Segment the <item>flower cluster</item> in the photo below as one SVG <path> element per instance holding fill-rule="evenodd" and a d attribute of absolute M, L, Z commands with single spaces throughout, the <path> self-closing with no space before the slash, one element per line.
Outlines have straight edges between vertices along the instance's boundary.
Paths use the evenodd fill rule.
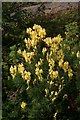
<path fill-rule="evenodd" d="M 37 75 L 39 80 L 42 80 L 42 76 L 43 70 L 38 68 L 38 66 L 35 70 L 35 74 Z"/>
<path fill-rule="evenodd" d="M 41 64 L 42 66 L 43 60 L 44 59 L 39 58 L 41 59 L 37 62 L 39 63 L 36 63 L 35 67 L 36 65 L 35 74 L 37 75 L 39 80 L 42 80 L 42 75 L 43 71 L 44 70 L 40 69 Z"/>
<path fill-rule="evenodd" d="M 22 77 L 25 69 L 23 63 L 19 64 L 18 65 L 18 72 L 21 73 Z"/>
<path fill-rule="evenodd" d="M 16 73 L 17 71 L 20 75 L 21 73 L 22 78 L 25 80 L 27 80 L 27 83 L 28 85 L 31 79 L 31 73 L 28 71 L 26 71 L 24 66 L 22 62 L 21 64 L 18 64 L 16 68 L 16 66 L 13 67 L 12 65 L 10 68 L 10 72 L 13 78 L 14 79 L 16 75 Z"/>
<path fill-rule="evenodd" d="M 62 59 L 60 59 L 58 63 L 59 67 L 63 69 L 65 71 L 63 72 L 68 72 L 68 74 L 69 78 L 73 76 L 73 72 L 70 66 L 69 67 L 69 62 L 67 61 L 63 62 L 65 61 Z"/>
<path fill-rule="evenodd" d="M 22 102 L 21 104 L 21 108 L 24 109 L 26 108 L 27 104 L 28 103 Z"/>
<path fill-rule="evenodd" d="M 35 48 L 35 47 L 39 41 L 45 37 L 46 33 L 45 29 L 43 28 L 39 25 L 34 24 L 33 29 L 29 28 L 27 28 L 26 33 L 28 33 L 30 36 L 30 38 L 24 40 L 26 44 L 27 49 L 30 49 L 31 47 Z"/>
<path fill-rule="evenodd" d="M 31 62 L 32 57 L 33 59 L 34 53 L 35 52 L 27 52 L 27 54 L 25 49 L 23 52 L 22 50 L 22 55 L 24 58 L 26 62 L 30 64 Z"/>
<path fill-rule="evenodd" d="M 29 38 L 25 38 L 24 42 L 25 44 L 25 48 L 24 50 L 18 49 L 17 53 L 20 54 L 24 61 L 22 64 L 20 60 L 20 65 L 19 63 L 15 66 L 11 66 L 10 68 L 10 72 L 12 76 L 13 80 L 15 77 L 17 71 L 20 75 L 21 74 L 23 80 L 28 81 L 26 82 L 29 88 L 29 84 L 32 79 L 33 85 L 34 85 L 36 81 L 37 81 L 43 82 L 45 78 L 47 85 L 49 86 L 44 89 L 46 98 L 49 94 L 49 96 L 52 101 L 53 102 L 60 91 L 63 89 L 65 77 L 64 76 L 65 73 L 68 77 L 68 79 L 71 79 L 73 75 L 73 71 L 68 60 L 65 59 L 65 55 L 63 49 L 64 48 L 70 50 L 69 46 L 66 45 L 65 48 L 63 44 L 62 45 L 63 39 L 60 34 L 53 38 L 49 37 L 45 38 L 46 33 L 45 29 L 44 29 L 39 25 L 34 24 L 33 28 L 27 28 L 26 32 L 29 34 Z M 43 49 L 39 49 L 38 45 L 39 46 L 41 42 L 44 42 L 46 44 L 41 48 Z M 26 103 L 22 102 L 21 107 L 25 109 Z M 77 56 L 79 59 L 79 53 L 78 51 Z M 44 75 L 46 72 L 47 70 L 48 74 Z M 33 78 L 31 77 L 32 75 L 33 77 Z M 28 71 L 27 69 L 28 67 Z M 26 64 L 23 64 L 24 63 Z"/>
<path fill-rule="evenodd" d="M 25 70 L 23 63 L 22 63 L 18 65 L 18 73 L 20 73 L 23 79 L 28 81 L 26 82 L 29 83 L 31 79 L 31 73 L 30 72 Z"/>
<path fill-rule="evenodd" d="M 42 50 L 43 56 L 47 50 L 45 46 Z"/>
<path fill-rule="evenodd" d="M 31 61 L 35 54 L 34 52 L 26 52 L 25 48 L 24 51 L 20 51 L 22 50 L 20 48 L 17 52 L 17 53 L 22 55 L 22 56 L 25 60 L 27 63 L 31 64 Z"/>
<path fill-rule="evenodd" d="M 16 66 L 12 66 L 11 64 L 10 71 L 11 75 L 13 79 L 15 78 L 17 69 Z"/>

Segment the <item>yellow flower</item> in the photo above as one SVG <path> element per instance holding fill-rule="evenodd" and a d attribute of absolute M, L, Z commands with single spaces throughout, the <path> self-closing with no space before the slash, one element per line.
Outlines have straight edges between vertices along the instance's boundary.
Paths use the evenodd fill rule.
<path fill-rule="evenodd" d="M 25 59 L 27 63 L 28 62 L 30 65 L 31 61 L 32 57 L 33 59 L 34 53 L 35 52 L 31 52 L 27 53 L 27 55 Z"/>
<path fill-rule="evenodd" d="M 52 102 L 54 102 L 56 98 L 57 97 L 53 97 L 52 100 Z"/>
<path fill-rule="evenodd" d="M 27 28 L 27 31 L 26 31 L 29 35 L 30 33 L 31 43 L 32 48 L 33 47 L 37 45 L 37 43 L 40 39 L 41 38 L 45 37 L 46 33 L 45 29 L 43 28 L 39 25 L 34 24 L 33 29 L 33 31 L 31 28 Z M 24 40 L 26 41 L 24 42 L 30 42 L 28 41 Z M 27 47 L 27 44 L 26 45 Z"/>
<path fill-rule="evenodd" d="M 71 68 L 69 68 L 68 71 L 68 76 L 71 77 L 73 76 L 73 73 L 71 72 L 73 72 Z"/>
<path fill-rule="evenodd" d="M 49 47 L 50 45 L 51 47 L 52 41 L 51 37 L 48 37 L 44 39 L 44 41 Z"/>
<path fill-rule="evenodd" d="M 33 28 L 34 32 L 37 32 L 37 35 L 41 38 L 43 38 L 46 34 L 46 32 L 44 28 L 43 28 L 39 25 L 34 24 Z"/>
<path fill-rule="evenodd" d="M 11 64 L 10 71 L 10 72 L 13 78 L 14 79 L 16 75 L 17 68 L 14 64 L 14 68 Z"/>
<path fill-rule="evenodd" d="M 47 50 L 45 47 L 42 49 L 43 56 Z"/>
<path fill-rule="evenodd" d="M 38 67 L 41 65 L 42 65 L 43 61 L 44 60 L 40 58 L 40 62 L 39 60 L 38 63 L 37 62 L 35 66 Z"/>
<path fill-rule="evenodd" d="M 53 71 L 53 77 L 55 80 L 58 76 L 58 71 Z"/>
<path fill-rule="evenodd" d="M 49 92 L 49 91 L 46 87 L 45 92 L 47 96 Z"/>
<path fill-rule="evenodd" d="M 35 70 L 35 74 L 37 75 L 39 80 L 42 80 L 42 76 L 43 70 L 38 68 L 38 66 Z"/>
<path fill-rule="evenodd" d="M 25 59 L 26 62 L 30 64 L 31 62 L 32 57 L 34 56 L 34 52 L 27 52 L 27 54 L 25 49 L 22 53 L 22 55 Z"/>
<path fill-rule="evenodd" d="M 44 38 L 46 34 L 46 33 L 45 29 L 40 29 L 42 30 L 39 30 L 38 36 L 39 34 L 40 38 Z"/>
<path fill-rule="evenodd" d="M 66 73 L 67 71 L 69 66 L 69 62 L 64 62 L 63 67 L 63 69 Z"/>
<path fill-rule="evenodd" d="M 55 62 L 52 58 L 48 60 L 49 64 L 49 66 L 54 67 L 55 66 Z"/>
<path fill-rule="evenodd" d="M 31 39 L 35 41 L 38 37 L 37 36 L 37 32 L 36 31 L 32 31 L 30 35 Z"/>
<path fill-rule="evenodd" d="M 63 66 L 63 61 L 64 63 L 63 59 L 60 59 L 58 63 L 58 64 L 60 68 Z"/>
<path fill-rule="evenodd" d="M 31 73 L 26 71 L 24 71 L 24 78 L 25 80 L 29 80 L 30 82 L 31 78 Z"/>
<path fill-rule="evenodd" d="M 39 31 L 41 28 L 41 26 L 39 25 L 34 24 L 33 29 L 34 30 Z"/>
<path fill-rule="evenodd" d="M 32 39 L 31 42 L 31 46 L 34 48 L 37 44 L 37 40 Z"/>
<path fill-rule="evenodd" d="M 51 80 L 50 83 L 50 87 L 55 83 Z"/>
<path fill-rule="evenodd" d="M 63 39 L 63 37 L 62 39 L 60 34 L 57 35 L 57 36 L 52 39 L 54 43 L 58 43 L 59 44 Z"/>
<path fill-rule="evenodd" d="M 18 72 L 22 74 L 23 74 L 23 73 L 25 69 L 23 63 L 22 63 L 18 65 Z"/>
<path fill-rule="evenodd" d="M 19 54 L 21 54 L 21 49 L 20 49 L 16 52 Z"/>
<path fill-rule="evenodd" d="M 66 37 L 68 34 L 68 32 L 65 32 Z"/>
<path fill-rule="evenodd" d="M 58 49 L 57 55 L 57 59 L 64 59 L 64 54 L 61 48 L 59 51 Z"/>
<path fill-rule="evenodd" d="M 54 93 L 54 91 L 51 91 L 51 97 Z"/>
<path fill-rule="evenodd" d="M 23 101 L 21 104 L 21 108 L 24 109 L 26 108 L 27 104 L 27 103 Z"/>
<path fill-rule="evenodd" d="M 58 71 L 53 71 L 52 69 L 50 70 L 49 68 L 49 74 L 52 79 L 56 79 L 57 78 L 59 74 L 58 75 Z"/>
<path fill-rule="evenodd" d="M 56 92 L 55 90 L 55 96 L 59 95 L 58 94 L 57 90 Z"/>
<path fill-rule="evenodd" d="M 76 55 L 78 59 L 79 58 L 80 60 L 80 51 L 78 51 Z"/>
<path fill-rule="evenodd" d="M 24 42 L 27 43 L 27 39 L 25 37 Z"/>
<path fill-rule="evenodd" d="M 41 75 L 39 74 L 43 73 L 43 70 L 38 68 L 38 66 L 35 70 L 35 74 L 37 75 Z"/>
<path fill-rule="evenodd" d="M 24 42 L 26 43 L 26 48 L 29 49 L 30 49 L 31 45 L 31 41 L 28 37 L 28 40 L 25 38 Z"/>
<path fill-rule="evenodd" d="M 26 57 L 26 51 L 25 49 L 22 53 L 22 55 L 25 59 Z"/>
<path fill-rule="evenodd" d="M 29 34 L 31 34 L 32 30 L 31 28 L 27 28 L 26 32 Z"/>

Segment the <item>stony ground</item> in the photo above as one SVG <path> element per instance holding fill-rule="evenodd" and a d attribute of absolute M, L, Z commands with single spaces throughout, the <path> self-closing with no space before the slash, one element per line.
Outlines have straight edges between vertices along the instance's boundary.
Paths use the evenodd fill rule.
<path fill-rule="evenodd" d="M 45 14 L 52 14 L 56 13 L 61 10 L 65 10 L 71 8 L 71 9 L 74 8 L 78 8 L 78 3 L 76 2 L 48 2 L 46 3 L 40 3 L 36 5 L 34 5 L 27 7 L 22 8 L 22 10 L 26 10 L 28 12 L 32 12 L 34 14 L 40 14 L 38 13 L 42 11 L 40 10 L 43 10 Z"/>

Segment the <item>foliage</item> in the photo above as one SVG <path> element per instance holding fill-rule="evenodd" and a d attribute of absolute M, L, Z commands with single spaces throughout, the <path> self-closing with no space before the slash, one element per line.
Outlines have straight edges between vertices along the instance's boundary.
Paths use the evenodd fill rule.
<path fill-rule="evenodd" d="M 28 33 L 28 38 L 23 39 L 25 41 L 20 44 L 10 47 L 9 62 L 12 66 L 9 66 L 10 73 L 8 79 L 6 88 L 6 92 L 10 90 L 7 96 L 7 100 L 8 101 L 4 102 L 3 110 L 5 114 L 3 114 L 3 120 L 4 120 L 6 115 L 8 111 L 10 111 L 9 107 L 10 109 L 11 107 L 11 112 L 7 115 L 7 119 L 18 119 L 25 120 L 23 119 L 35 120 L 39 119 L 39 120 L 43 119 L 44 120 L 53 120 L 53 119 L 57 120 L 62 119 L 60 120 L 65 120 L 67 119 L 72 120 L 79 119 L 79 107 L 77 107 L 78 103 L 78 90 L 76 86 L 79 79 L 79 66 L 80 68 L 79 59 L 79 48 L 78 31 L 78 27 L 76 22 L 74 22 L 67 25 L 66 24 L 66 29 L 65 36 L 63 39 L 60 34 L 55 37 L 51 38 L 52 37 L 46 37 L 46 30 L 39 25 L 34 24 L 33 28 L 27 28 L 26 33 L 27 35 Z M 76 56 L 76 55 L 78 51 L 78 56 Z M 19 110 L 19 114 L 17 114 L 18 112 Z M 74 30 L 75 27 L 75 32 Z M 6 110 L 5 108 L 6 105 Z M 12 109 L 13 106 L 13 111 Z"/>
<path fill-rule="evenodd" d="M 45 16 L 44 14 L 39 14 L 38 16 L 34 15 L 33 16 L 31 12 L 29 15 L 26 11 L 20 11 L 21 7 L 26 6 L 28 6 L 34 4 L 39 4 L 37 3 L 27 3 L 29 4 L 21 3 L 3 3 L 2 9 L 3 9 L 2 17 L 3 21 L 3 45 L 5 45 L 3 48 L 3 104 L 3 116 L 2 120 L 10 120 L 14 119 L 23 120 L 27 119 L 30 120 L 54 120 L 67 120 L 71 120 L 80 119 L 80 92 L 79 94 L 80 86 L 80 79 L 79 81 L 80 75 L 80 56 L 80 43 L 78 37 L 79 32 L 77 22 L 78 18 L 77 11 L 75 8 L 73 11 L 70 10 L 62 12 L 62 11 L 54 15 L 49 15 Z M 36 27 L 40 27 L 40 31 L 36 34 L 36 32 L 31 32 L 33 31 L 37 31 L 32 29 L 30 34 L 29 35 L 30 29 L 25 29 L 29 27 L 33 28 L 34 23 L 42 26 L 42 28 L 39 26 Z M 53 44 L 52 43 L 50 47 L 49 41 L 53 41 L 56 40 L 61 40 L 61 42 L 55 44 L 55 47 L 51 48 Z M 59 59 L 63 58 L 63 66 L 61 67 L 58 65 Z M 50 51 L 52 51 L 55 50 L 54 55 L 53 53 L 50 57 Z M 63 54 L 58 54 L 59 49 L 60 51 L 61 49 L 62 53 Z M 56 48 L 59 47 L 58 50 L 53 48 Z M 53 57 L 53 55 L 55 56 L 56 55 L 58 57 Z M 52 71 L 49 75 L 50 70 Z M 14 16 L 12 13 L 14 13 L 15 12 Z M 41 33 L 43 34 L 41 37 Z M 36 43 L 36 47 L 34 46 Z M 53 69 L 49 69 L 53 67 Z M 53 72 L 53 75 L 51 75 L 52 73 Z M 19 68 L 22 67 L 22 69 Z"/>

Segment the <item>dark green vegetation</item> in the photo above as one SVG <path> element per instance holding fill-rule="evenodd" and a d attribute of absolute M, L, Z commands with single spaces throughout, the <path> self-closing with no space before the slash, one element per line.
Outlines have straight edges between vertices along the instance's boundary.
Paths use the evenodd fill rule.
<path fill-rule="evenodd" d="M 3 36 L 2 34 L 3 40 L 3 57 L 2 55 L 3 63 L 3 76 L 2 74 L 3 82 L 3 110 L 3 116 L 2 120 L 54 120 L 53 116 L 56 111 L 57 111 L 57 115 L 55 120 L 79 120 L 80 118 L 80 97 L 79 93 L 80 85 L 80 64 L 78 64 L 78 60 L 76 58 L 76 52 L 80 49 L 78 37 L 79 31 L 78 33 L 78 28 L 77 24 L 74 23 L 78 21 L 78 13 L 77 8 L 73 9 L 69 9 L 64 11 L 61 11 L 56 14 L 47 16 L 44 15 L 43 12 L 39 15 L 38 16 L 30 14 L 29 14 L 25 11 L 21 11 L 21 7 L 24 6 L 28 6 L 32 4 L 37 4 L 35 3 L 3 3 L 2 8 L 2 17 L 3 25 L 2 23 L 3 31 Z M 39 24 L 46 29 L 47 35 L 53 37 L 57 35 L 57 34 L 61 34 L 64 39 L 66 39 L 67 40 L 63 43 L 67 43 L 71 46 L 75 46 L 71 48 L 75 53 L 74 57 L 70 57 L 70 54 L 66 54 L 66 50 L 65 52 L 66 58 L 70 63 L 74 71 L 74 77 L 71 81 L 67 83 L 63 90 L 56 100 L 53 105 L 49 103 L 52 103 L 48 99 L 43 97 L 43 89 L 45 84 L 40 84 L 38 89 L 35 86 L 34 91 L 31 89 L 28 94 L 25 89 L 26 89 L 26 85 L 22 80 L 17 78 L 15 81 L 11 80 L 9 69 L 11 64 L 16 62 L 16 58 L 15 51 L 17 48 L 16 46 L 19 44 L 23 44 L 23 41 L 26 36 L 27 38 L 27 35 L 25 31 L 27 27 L 31 27 L 35 24 L 33 23 Z M 29 103 L 28 109 L 24 110 L 21 109 L 20 105 L 23 100 L 27 101 L 28 105 Z M 65 31 L 69 32 L 68 36 L 65 35 Z M 63 100 L 63 95 L 67 94 L 68 98 L 66 97 L 65 96 Z M 34 101 L 30 104 L 32 98 L 34 98 Z M 15 15 L 11 16 L 11 13 L 14 13 L 15 11 Z M 39 98 L 37 98 L 36 94 L 38 94 Z M 30 95 L 28 99 L 27 94 Z M 42 90 L 41 92 L 39 91 Z"/>

